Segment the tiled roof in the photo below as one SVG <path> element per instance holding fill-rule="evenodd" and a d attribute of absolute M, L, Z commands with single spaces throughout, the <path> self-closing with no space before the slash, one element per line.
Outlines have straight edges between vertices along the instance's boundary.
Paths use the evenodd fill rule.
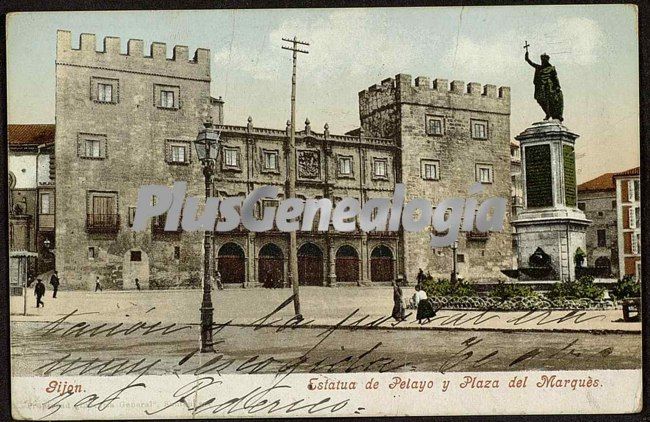
<path fill-rule="evenodd" d="M 640 175 L 640 167 L 634 167 L 636 168 L 629 169 L 625 171 L 616 173 L 612 176 L 616 177 L 627 176 L 631 176 Z"/>
<path fill-rule="evenodd" d="M 45 144 L 54 142 L 55 138 L 55 124 L 15 124 L 13 125 L 8 125 L 8 142 L 10 146 L 32 146 Z"/>
<path fill-rule="evenodd" d="M 615 186 L 614 181 L 612 177 L 614 173 L 606 173 L 602 175 L 581 184 L 577 187 L 579 192 L 598 191 L 604 191 L 615 190 Z"/>

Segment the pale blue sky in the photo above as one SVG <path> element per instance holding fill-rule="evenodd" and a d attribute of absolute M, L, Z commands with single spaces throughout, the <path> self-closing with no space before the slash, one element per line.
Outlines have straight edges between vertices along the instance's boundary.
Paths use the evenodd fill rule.
<path fill-rule="evenodd" d="M 299 123 L 309 117 L 313 130 L 320 130 L 327 121 L 333 133 L 342 133 L 358 126 L 358 91 L 398 73 L 509 86 L 512 90 L 511 135 L 515 135 L 544 116 L 533 99 L 532 70 L 524 61 L 522 45 L 525 39 L 531 44 L 531 57 L 537 61 L 541 52 L 547 52 L 557 69 L 565 97 L 565 124 L 581 136 L 577 144 L 579 181 L 583 181 L 607 171 L 616 171 L 639 165 L 639 127 L 637 17 L 635 7 L 622 5 L 583 5 L 578 6 L 547 6 L 339 9 L 106 12 L 23 13 L 10 15 L 7 26 L 8 94 L 9 123 L 50 123 L 54 121 L 55 51 L 57 29 L 72 30 L 73 46 L 77 46 L 79 33 L 96 33 L 99 49 L 104 36 L 120 36 L 124 52 L 129 38 L 168 43 L 168 55 L 175 44 L 188 45 L 191 51 L 199 47 L 211 49 L 212 58 L 212 95 L 224 97 L 226 123 L 244 125 L 248 116 L 253 116 L 255 126 L 282 128 L 289 115 L 290 72 L 291 68 L 290 52 L 281 49 L 281 38 L 295 35 L 311 43 L 310 54 L 299 56 L 297 115 Z"/>

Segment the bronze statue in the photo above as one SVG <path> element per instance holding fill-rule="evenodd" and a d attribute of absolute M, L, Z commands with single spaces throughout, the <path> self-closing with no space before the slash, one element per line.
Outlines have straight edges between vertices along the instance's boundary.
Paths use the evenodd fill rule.
<path fill-rule="evenodd" d="M 535 68 L 534 80 L 535 90 L 534 97 L 545 113 L 546 115 L 544 120 L 551 118 L 563 121 L 563 96 L 555 68 L 549 62 L 549 57 L 546 53 L 541 55 L 541 64 L 536 64 L 529 59 L 529 54 L 527 49 L 528 43 L 524 47 L 526 48 L 525 59 L 528 64 Z"/>

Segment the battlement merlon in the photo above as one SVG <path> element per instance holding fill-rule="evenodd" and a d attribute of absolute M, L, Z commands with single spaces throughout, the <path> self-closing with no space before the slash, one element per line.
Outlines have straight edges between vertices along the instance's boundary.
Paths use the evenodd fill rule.
<path fill-rule="evenodd" d="M 64 30 L 57 30 L 57 42 L 56 63 L 62 65 L 72 65 L 157 74 L 165 76 L 186 78 L 206 81 L 210 81 L 210 49 L 198 48 L 190 60 L 189 50 L 187 46 L 178 45 L 173 47 L 173 53 L 171 58 L 167 58 L 167 47 L 165 43 L 153 42 L 150 46 L 148 55 L 144 55 L 144 44 L 142 40 L 134 39 L 128 39 L 126 53 L 121 53 L 121 43 L 119 37 L 106 36 L 103 40 L 103 50 L 97 50 L 95 34 L 82 33 L 79 37 L 79 49 L 72 48 L 72 35 L 70 31 Z"/>
<path fill-rule="evenodd" d="M 455 80 L 450 83 L 447 79 L 431 79 L 425 76 L 419 76 L 414 79 L 409 74 L 399 74 L 392 78 L 384 79 L 380 84 L 376 84 L 365 90 L 359 92 L 359 102 L 362 115 L 370 115 L 373 110 L 397 103 L 410 103 L 435 106 L 439 104 L 450 104 L 455 108 L 474 110 L 484 112 L 510 113 L 510 87 L 500 87 L 490 84 L 482 85 L 473 81 L 466 84 L 462 81 Z"/>

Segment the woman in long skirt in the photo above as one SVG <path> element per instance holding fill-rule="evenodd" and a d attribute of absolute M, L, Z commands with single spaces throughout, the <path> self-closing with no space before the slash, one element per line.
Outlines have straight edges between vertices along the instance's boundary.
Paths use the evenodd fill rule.
<path fill-rule="evenodd" d="M 415 299 L 417 303 L 417 314 L 416 318 L 421 325 L 424 319 L 426 319 L 428 323 L 436 314 L 433 304 L 428 298 L 426 292 L 422 289 L 420 285 L 416 285 L 415 289 L 416 289 Z"/>
<path fill-rule="evenodd" d="M 392 316 L 395 320 L 400 321 L 405 320 L 405 311 L 403 303 L 403 294 L 401 288 L 397 284 L 397 283 L 394 279 L 392 283 L 393 287 L 393 294 L 394 306 L 392 312 Z"/>

